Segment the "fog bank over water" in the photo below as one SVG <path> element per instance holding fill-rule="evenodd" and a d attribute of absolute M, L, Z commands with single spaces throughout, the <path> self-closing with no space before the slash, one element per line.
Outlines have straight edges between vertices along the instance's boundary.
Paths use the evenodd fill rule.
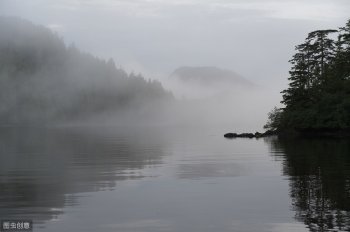
<path fill-rule="evenodd" d="M 273 107 L 273 100 L 277 98 L 278 93 L 274 94 L 264 89 L 259 89 L 261 90 L 238 91 L 231 93 L 225 93 L 211 97 L 207 97 L 200 99 L 183 99 L 179 100 L 177 108 L 171 109 L 169 119 L 173 118 L 173 122 L 178 125 L 209 126 L 213 126 L 221 128 L 226 128 L 227 131 L 242 132 L 250 132 L 261 131 L 263 126 L 266 122 L 267 114 Z"/>
<path fill-rule="evenodd" d="M 215 127 L 239 132 L 252 131 L 261 131 L 267 117 L 267 113 L 273 108 L 275 103 L 280 101 L 279 91 L 270 89 L 265 86 L 258 85 L 231 70 L 223 69 L 215 67 L 191 67 L 190 66 L 177 68 L 163 83 L 166 89 L 170 89 L 178 100 L 177 105 L 174 109 L 171 109 L 168 118 L 172 119 L 172 123 L 180 125 L 187 125 L 208 127 Z"/>

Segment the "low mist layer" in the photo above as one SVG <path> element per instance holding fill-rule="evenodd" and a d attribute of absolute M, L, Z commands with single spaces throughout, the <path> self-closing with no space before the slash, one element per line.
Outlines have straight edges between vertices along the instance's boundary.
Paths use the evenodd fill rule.
<path fill-rule="evenodd" d="M 165 87 L 172 90 L 173 94 L 178 98 L 177 106 L 170 109 L 169 118 L 172 118 L 172 114 L 177 116 L 171 120 L 173 123 L 193 126 L 207 126 L 214 127 L 221 131 L 231 130 L 240 132 L 261 130 L 266 120 L 266 116 L 273 103 L 279 100 L 279 90 L 271 90 L 263 86 L 259 86 L 242 76 L 233 71 L 216 67 L 208 66 L 197 67 L 189 66 L 183 66 L 175 70 L 164 82 Z"/>
<path fill-rule="evenodd" d="M 233 71 L 216 67 L 211 66 L 194 67 L 188 66 L 184 66 L 176 69 L 170 76 L 165 83 L 170 88 L 171 88 L 178 97 L 195 98 L 200 99 L 204 97 L 208 97 L 216 95 L 220 95 L 224 92 L 229 92 L 245 90 L 251 90 L 256 86 L 251 82 L 247 79 L 238 74 Z"/>

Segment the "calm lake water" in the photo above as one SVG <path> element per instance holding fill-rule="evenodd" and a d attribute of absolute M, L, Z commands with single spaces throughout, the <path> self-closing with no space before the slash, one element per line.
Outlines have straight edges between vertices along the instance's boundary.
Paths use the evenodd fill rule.
<path fill-rule="evenodd" d="M 57 129 L 2 128 L 0 134 L 0 219 L 31 219 L 34 223 L 34 231 L 115 232 L 169 232 L 284 231 L 350 231 L 350 140 L 301 139 L 284 141 L 276 138 L 254 139 L 226 139 L 222 136 L 226 131 L 192 128 L 141 128 L 137 129 L 117 128 L 63 128 Z"/>

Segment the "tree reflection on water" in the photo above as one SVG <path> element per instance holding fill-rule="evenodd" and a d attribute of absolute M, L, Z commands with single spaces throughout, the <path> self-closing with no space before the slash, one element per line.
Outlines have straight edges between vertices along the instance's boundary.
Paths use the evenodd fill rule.
<path fill-rule="evenodd" d="M 288 177 L 290 184 L 290 194 L 295 215 L 296 220 L 300 221 L 306 224 L 311 231 L 350 231 L 350 139 L 300 139 L 268 139 L 266 140 L 271 147 L 271 151 L 277 159 L 282 161 L 283 165 L 283 175 Z"/>

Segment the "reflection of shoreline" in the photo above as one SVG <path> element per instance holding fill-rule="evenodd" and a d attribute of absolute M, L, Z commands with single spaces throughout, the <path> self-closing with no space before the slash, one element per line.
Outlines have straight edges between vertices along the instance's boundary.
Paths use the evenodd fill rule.
<path fill-rule="evenodd" d="M 289 177 L 290 185 L 290 194 L 292 201 L 292 206 L 296 213 L 295 218 L 307 225 L 310 231 L 350 231 L 350 199 L 349 195 L 350 189 L 350 139 L 344 139 L 272 139 L 266 141 L 271 147 L 272 153 L 283 161 L 283 174 Z"/>
<path fill-rule="evenodd" d="M 13 219 L 33 219 L 35 223 L 43 223 L 49 220 L 54 220 L 58 215 L 63 213 L 64 206 L 73 206 L 78 204 L 78 193 L 101 191 L 115 188 L 118 181 L 143 178 L 142 169 L 162 162 L 163 151 L 160 144 L 148 139 L 141 135 L 119 132 L 106 133 L 97 131 L 60 129 L 29 129 L 3 128 L 0 133 L 0 218 Z"/>

